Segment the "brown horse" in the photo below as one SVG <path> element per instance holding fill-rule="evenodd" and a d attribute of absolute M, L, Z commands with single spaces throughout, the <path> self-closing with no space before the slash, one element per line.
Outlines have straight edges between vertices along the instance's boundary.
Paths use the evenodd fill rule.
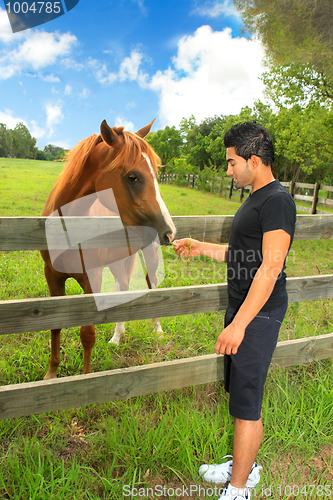
<path fill-rule="evenodd" d="M 43 216 L 59 215 L 120 216 L 121 222 L 126 227 L 132 227 L 145 238 L 145 228 L 154 230 L 161 244 L 170 244 L 176 231 L 171 217 L 162 199 L 157 181 L 159 158 L 149 145 L 143 138 L 149 133 L 153 122 L 133 134 L 120 127 L 110 128 L 104 119 L 101 125 L 100 135 L 94 134 L 82 141 L 70 151 L 66 164 L 48 198 L 42 213 Z M 44 270 L 51 297 L 65 295 L 65 281 L 72 276 L 80 285 L 85 293 L 98 293 L 101 288 L 103 267 L 108 266 L 115 275 L 118 290 L 127 290 L 133 265 L 133 254 L 141 247 L 135 247 L 124 259 L 124 248 L 106 248 L 94 250 L 66 250 L 55 257 L 50 249 L 40 252 L 45 263 Z M 95 326 L 81 326 L 80 336 L 84 351 L 84 361 L 83 374 L 91 373 L 91 354 L 95 341 Z M 60 361 L 60 329 L 53 329 L 51 333 L 51 351 L 48 370 L 45 379 L 55 378 Z M 151 240 L 143 251 L 147 265 L 153 276 L 157 266 L 153 244 Z M 148 284 L 154 287 L 154 279 L 148 280 Z M 94 263 L 90 266 L 86 265 L 90 260 Z"/>

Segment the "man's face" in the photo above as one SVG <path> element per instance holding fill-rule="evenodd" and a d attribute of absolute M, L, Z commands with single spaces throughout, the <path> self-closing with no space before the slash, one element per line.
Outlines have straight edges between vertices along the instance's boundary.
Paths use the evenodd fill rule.
<path fill-rule="evenodd" d="M 231 148 L 227 148 L 226 155 L 226 159 L 228 164 L 227 175 L 232 176 L 236 189 L 243 188 L 252 184 L 253 178 L 253 173 L 249 166 L 249 162 L 240 156 L 237 155 L 234 147 L 229 147 Z"/>

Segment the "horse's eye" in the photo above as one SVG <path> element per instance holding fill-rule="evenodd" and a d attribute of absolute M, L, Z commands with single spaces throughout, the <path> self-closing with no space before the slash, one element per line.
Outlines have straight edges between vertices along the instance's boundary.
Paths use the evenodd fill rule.
<path fill-rule="evenodd" d="M 131 183 L 134 183 L 139 182 L 138 177 L 134 175 L 129 175 L 128 178 Z"/>

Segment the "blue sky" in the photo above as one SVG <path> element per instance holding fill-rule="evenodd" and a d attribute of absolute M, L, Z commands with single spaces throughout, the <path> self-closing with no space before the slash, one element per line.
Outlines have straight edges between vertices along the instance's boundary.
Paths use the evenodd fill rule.
<path fill-rule="evenodd" d="M 93 133 L 98 133 L 101 122 L 106 119 L 110 126 L 121 125 L 134 132 L 155 118 L 154 130 L 174 125 L 178 127 L 181 119 L 193 114 L 199 124 L 203 118 L 221 114 L 238 113 L 244 105 L 252 106 L 255 99 L 263 99 L 261 81 L 263 50 L 259 42 L 241 36 L 241 22 L 230 0 L 165 0 L 161 2 L 154 0 L 80 0 L 77 6 L 63 16 L 41 26 L 13 34 L 5 10 L 0 8 L 0 121 L 12 129 L 17 122 L 23 122 L 37 140 L 37 146 L 41 148 L 50 143 L 67 148 L 73 147 L 77 142 Z"/>

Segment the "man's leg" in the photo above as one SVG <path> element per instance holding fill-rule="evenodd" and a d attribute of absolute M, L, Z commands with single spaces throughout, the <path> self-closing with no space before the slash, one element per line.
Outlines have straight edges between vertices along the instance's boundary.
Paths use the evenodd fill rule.
<path fill-rule="evenodd" d="M 245 488 L 248 477 L 251 471 L 252 466 L 255 461 L 263 436 L 263 427 L 261 418 L 257 421 L 242 420 L 235 417 L 233 450 L 233 460 L 232 475 L 230 483 L 234 488 Z"/>

